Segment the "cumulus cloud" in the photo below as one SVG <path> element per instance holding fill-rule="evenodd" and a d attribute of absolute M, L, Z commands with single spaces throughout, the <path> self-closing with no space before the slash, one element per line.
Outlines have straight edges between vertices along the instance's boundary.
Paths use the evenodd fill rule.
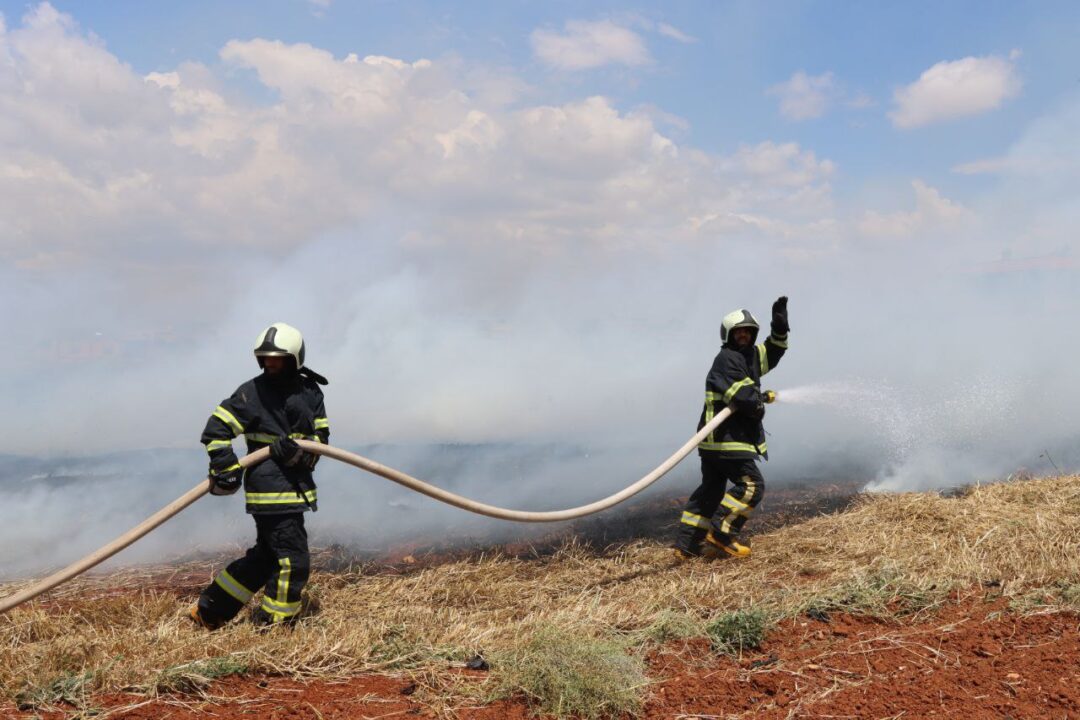
<path fill-rule="evenodd" d="M 895 109 L 888 114 L 895 126 L 906 130 L 966 116 L 976 115 L 996 109 L 1006 101 L 1018 95 L 1022 86 L 1022 80 L 1014 62 L 1020 55 L 1015 51 L 1006 58 L 997 56 L 967 57 L 954 61 L 941 61 L 924 72 L 917 81 L 894 91 Z"/>
<path fill-rule="evenodd" d="M 946 198 L 936 189 L 919 180 L 913 180 L 912 185 L 915 198 L 914 210 L 891 213 L 881 213 L 874 211 L 866 211 L 858 224 L 858 231 L 867 236 L 877 238 L 909 238 L 920 233 L 954 227 L 971 217 L 970 211 L 957 203 Z"/>
<path fill-rule="evenodd" d="M 608 20 L 594 21 L 572 20 L 566 22 L 564 32 L 545 29 L 535 29 L 531 35 L 532 48 L 537 58 L 550 67 L 562 70 L 585 70 L 613 64 L 636 66 L 651 63 L 651 58 L 643 40 L 639 34 L 628 28 Z"/>
<path fill-rule="evenodd" d="M 800 70 L 792 75 L 789 80 L 771 87 L 766 91 L 768 95 L 779 97 L 781 115 L 789 119 L 798 121 L 821 117 L 826 111 L 829 104 L 837 95 L 839 91 L 833 73 L 828 72 L 815 76 L 811 76 Z"/>
<path fill-rule="evenodd" d="M 0 141 L 6 159 L 0 167 L 0 215 L 7 226 L 0 252 L 17 266 L 37 267 L 95 261 L 131 262 L 141 251 L 171 254 L 177 267 L 196 265 L 211 246 L 217 254 L 256 249 L 280 256 L 317 240 L 322 234 L 383 217 L 388 208 L 411 203 L 488 229 L 485 242 L 496 243 L 527 234 L 549 244 L 565 237 L 633 237 L 637 221 L 653 211 L 681 226 L 689 218 L 741 198 L 744 210 L 807 190 L 820 190 L 831 165 L 794 144 L 766 144 L 725 157 L 682 148 L 653 121 L 659 110 L 622 111 L 600 96 L 553 105 L 520 105 L 512 94 L 484 92 L 466 72 L 451 64 L 351 54 L 341 58 L 315 46 L 260 39 L 228 42 L 220 52 L 226 67 L 245 70 L 275 94 L 270 102 L 255 104 L 196 62 L 140 76 L 49 6 L 41 5 L 4 36 L 0 47 L 13 61 L 0 68 Z M 480 233 L 460 230 L 464 243 Z M 59 59 L 75 59 L 65 70 Z"/>

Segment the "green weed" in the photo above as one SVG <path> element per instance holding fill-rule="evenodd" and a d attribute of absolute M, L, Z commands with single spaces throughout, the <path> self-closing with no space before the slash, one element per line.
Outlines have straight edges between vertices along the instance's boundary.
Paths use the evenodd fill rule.
<path fill-rule="evenodd" d="M 590 720 L 636 714 L 642 707 L 642 694 L 647 683 L 644 664 L 640 658 L 628 654 L 623 644 L 615 640 L 593 638 L 572 630 L 548 625 L 542 627 L 527 640 L 515 648 L 492 657 L 492 670 L 496 685 L 492 699 L 521 695 L 535 711 L 558 718 L 586 718 Z"/>
<path fill-rule="evenodd" d="M 721 614 L 708 623 L 706 630 L 715 650 L 727 654 L 736 655 L 747 649 L 755 649 L 760 647 L 773 623 L 768 613 L 763 608 L 750 608 Z"/>

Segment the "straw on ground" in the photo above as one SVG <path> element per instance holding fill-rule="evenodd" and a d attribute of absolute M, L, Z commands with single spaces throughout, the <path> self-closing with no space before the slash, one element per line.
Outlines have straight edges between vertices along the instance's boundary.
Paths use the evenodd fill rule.
<path fill-rule="evenodd" d="M 0 696 L 32 704 L 79 697 L 101 690 L 125 690 L 151 695 L 164 691 L 194 691 L 221 674 L 261 672 L 297 677 L 340 677 L 367 671 L 432 670 L 482 651 L 490 656 L 522 658 L 538 637 L 575 638 L 610 649 L 614 643 L 632 654 L 668 638 L 724 630 L 723 618 L 753 610 L 754 627 L 739 625 L 733 652 L 765 630 L 765 621 L 803 612 L 919 613 L 945 601 L 951 588 L 998 582 L 1017 608 L 1077 607 L 1080 597 L 1080 477 L 1069 476 L 983 486 L 952 500 L 933 493 L 867 496 L 843 514 L 825 516 L 754 538 L 754 557 L 745 561 L 675 563 L 668 547 L 641 541 L 596 555 L 571 544 L 553 557 L 527 560 L 486 556 L 393 576 L 360 570 L 341 574 L 317 574 L 312 588 L 323 609 L 290 632 L 260 632 L 240 621 L 210 635 L 193 629 L 183 614 L 195 591 L 133 590 L 107 578 L 90 578 L 0 617 Z M 494 666 L 491 681 L 505 692 L 508 676 Z"/>

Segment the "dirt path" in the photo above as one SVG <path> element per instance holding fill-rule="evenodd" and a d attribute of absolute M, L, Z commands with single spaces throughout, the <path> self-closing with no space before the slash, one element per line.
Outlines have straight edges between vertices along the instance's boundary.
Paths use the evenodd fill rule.
<path fill-rule="evenodd" d="M 1068 612 L 1022 616 L 1009 611 L 1005 600 L 988 596 L 979 589 L 929 615 L 901 624 L 843 615 L 815 620 L 804 617 L 786 621 L 771 633 L 760 651 L 736 659 L 714 654 L 704 639 L 670 644 L 649 656 L 650 676 L 656 679 L 643 714 L 644 718 L 889 718 L 962 717 L 966 720 L 1014 718 L 1080 718 L 1080 618 Z M 276 720 L 435 717 L 437 712 L 409 675 L 364 675 L 344 681 L 301 683 L 280 678 L 232 677 L 212 685 L 204 698 L 189 696 L 164 697 L 152 701 L 124 695 L 98 696 L 88 702 L 97 716 L 131 720 L 207 718 L 230 720 L 255 717 Z M 480 720 L 531 718 L 523 702 L 457 709 L 457 718 Z M 66 712 L 36 712 L 44 720 L 73 716 L 74 708 Z M 19 713 L 10 707 L 0 713 L 21 718 L 35 717 L 35 713 Z M 447 675 L 464 672 L 447 667 Z M 484 673 L 469 673 L 479 681 Z"/>

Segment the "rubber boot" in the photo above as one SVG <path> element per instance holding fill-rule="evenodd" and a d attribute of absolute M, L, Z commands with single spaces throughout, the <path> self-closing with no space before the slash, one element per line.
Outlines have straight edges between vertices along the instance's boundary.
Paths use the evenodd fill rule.
<path fill-rule="evenodd" d="M 702 556 L 702 546 L 706 533 L 705 529 L 693 527 L 685 525 L 681 525 L 679 529 L 679 533 L 673 546 L 675 550 L 676 557 L 681 560 L 688 560 Z"/>
<path fill-rule="evenodd" d="M 747 558 L 751 556 L 751 551 L 750 547 L 743 545 L 732 539 L 717 535 L 710 530 L 705 539 L 707 544 L 718 549 L 725 555 L 738 558 Z"/>
<path fill-rule="evenodd" d="M 211 622 L 204 618 L 199 610 L 199 606 L 197 604 L 190 607 L 187 614 L 189 619 L 198 627 L 211 631 L 220 628 L 223 623 L 219 623 Z"/>

